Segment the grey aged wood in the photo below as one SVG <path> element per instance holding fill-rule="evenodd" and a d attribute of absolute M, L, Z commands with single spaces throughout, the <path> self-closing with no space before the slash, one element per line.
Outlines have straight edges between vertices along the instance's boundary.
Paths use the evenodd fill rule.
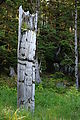
<path fill-rule="evenodd" d="M 38 67 L 40 67 L 38 63 L 38 59 L 36 57 L 35 68 L 36 72 L 36 76 L 34 77 L 36 77 L 36 81 L 38 84 L 41 83 L 40 72 L 40 68 Z"/>
<path fill-rule="evenodd" d="M 36 39 L 37 23 L 37 11 L 36 14 L 30 14 L 28 10 L 28 12 L 24 12 L 24 9 L 23 11 L 22 6 L 20 6 L 19 9 L 19 22 L 18 39 L 18 74 L 17 87 L 17 91 L 18 95 L 17 96 L 17 103 L 18 107 L 21 107 L 22 106 L 26 108 L 27 109 L 32 109 L 30 110 L 34 111 L 35 103 L 35 98 L 34 100 L 35 92 L 35 59 L 36 43 Z"/>
<path fill-rule="evenodd" d="M 78 77 L 78 47 L 77 34 L 77 0 L 75 0 L 75 74 L 76 82 L 76 86 L 77 90 L 79 87 L 79 83 L 77 82 L 79 82 Z"/>
<path fill-rule="evenodd" d="M 10 68 L 10 75 L 9 73 L 10 77 L 14 77 L 16 74 L 14 68 L 10 66 L 9 70 Z"/>

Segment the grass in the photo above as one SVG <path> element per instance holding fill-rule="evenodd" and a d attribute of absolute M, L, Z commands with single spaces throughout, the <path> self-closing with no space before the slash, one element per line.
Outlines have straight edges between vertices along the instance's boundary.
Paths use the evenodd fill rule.
<path fill-rule="evenodd" d="M 50 88 L 43 88 L 43 87 L 40 83 L 40 85 L 36 87 L 35 106 L 35 110 L 34 114 L 33 114 L 28 111 L 22 109 L 22 110 L 17 109 L 17 91 L 15 87 L 10 87 L 9 84 L 10 86 L 9 82 L 7 85 L 7 82 L 5 86 L 0 85 L 0 120 L 80 120 L 80 92 L 79 92 L 73 87 L 69 88 L 65 93 L 61 93 L 55 92 L 57 90 Z"/>

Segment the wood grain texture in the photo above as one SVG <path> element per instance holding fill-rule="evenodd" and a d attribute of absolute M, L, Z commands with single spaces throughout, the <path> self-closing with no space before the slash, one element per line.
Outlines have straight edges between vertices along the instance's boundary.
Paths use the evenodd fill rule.
<path fill-rule="evenodd" d="M 36 43 L 36 39 L 37 23 L 37 14 L 38 13 L 34 14 L 31 15 L 28 10 L 28 12 L 24 12 L 24 9 L 23 11 L 22 6 L 20 6 L 19 11 L 19 22 L 18 39 L 18 72 L 17 89 L 18 96 L 17 99 L 17 103 L 18 107 L 21 107 L 22 106 L 26 108 L 26 109 L 30 109 L 29 108 L 33 111 L 34 111 L 35 103 L 35 98 L 34 100 L 35 92 L 35 59 Z"/>

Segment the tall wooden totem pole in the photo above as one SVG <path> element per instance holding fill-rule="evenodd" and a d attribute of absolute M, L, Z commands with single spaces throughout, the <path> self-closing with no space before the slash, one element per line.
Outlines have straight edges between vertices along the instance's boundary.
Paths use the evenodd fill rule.
<path fill-rule="evenodd" d="M 37 23 L 37 11 L 36 14 L 30 14 L 29 11 L 25 12 L 24 11 L 22 8 L 22 6 L 20 6 L 19 9 L 19 25 L 18 42 L 18 72 L 17 89 L 17 94 L 18 92 L 17 99 L 17 103 L 18 107 L 21 107 L 22 106 L 26 108 L 27 109 L 32 109 L 30 110 L 34 111 L 35 103 L 35 98 L 34 100 L 35 92 L 35 59 L 36 43 L 36 39 Z"/>

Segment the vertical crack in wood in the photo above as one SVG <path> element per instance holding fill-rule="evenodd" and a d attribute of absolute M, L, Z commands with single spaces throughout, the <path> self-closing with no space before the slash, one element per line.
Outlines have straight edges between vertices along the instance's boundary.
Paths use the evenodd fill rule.
<path fill-rule="evenodd" d="M 36 39 L 37 23 L 37 11 L 36 14 L 32 14 L 32 15 L 28 12 L 30 11 L 24 12 L 25 11 L 21 8 L 23 7 L 21 5 L 19 8 L 19 22 L 18 39 L 18 67 L 17 72 L 18 72 L 17 89 L 17 103 L 18 107 L 24 106 L 26 109 L 30 109 L 29 108 L 33 111 L 34 111 L 35 105 L 35 98 L 34 100 L 35 92 L 35 59 L 36 43 Z"/>

